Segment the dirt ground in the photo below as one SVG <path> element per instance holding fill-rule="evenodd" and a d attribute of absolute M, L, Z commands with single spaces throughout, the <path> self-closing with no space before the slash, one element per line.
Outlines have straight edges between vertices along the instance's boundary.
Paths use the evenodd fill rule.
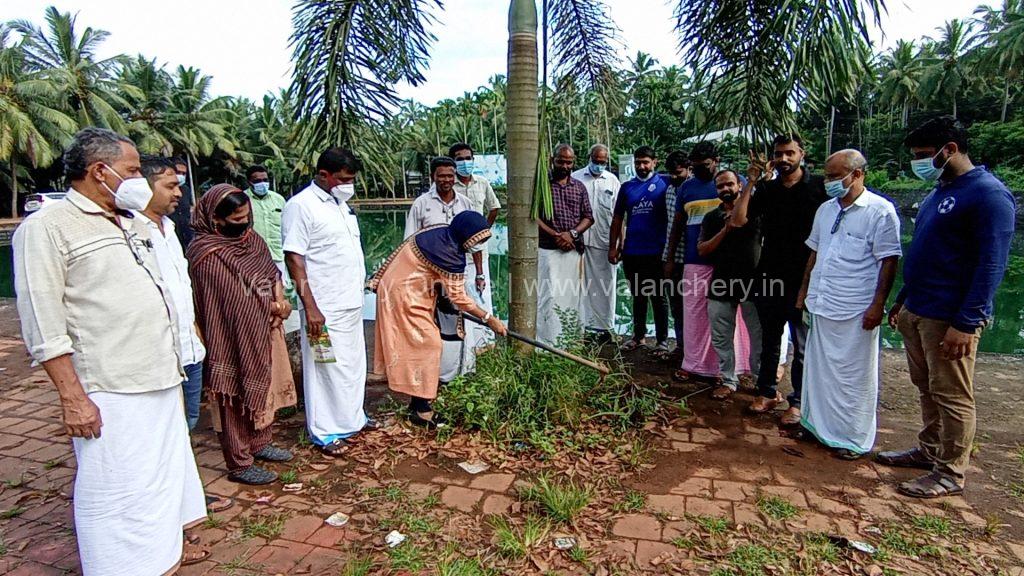
<path fill-rule="evenodd" d="M 840 462 L 821 447 L 781 435 L 772 416 L 748 416 L 742 410 L 750 398 L 742 391 L 724 404 L 710 399 L 705 385 L 669 383 L 670 363 L 652 361 L 645 351 L 629 356 L 634 378 L 643 385 L 663 387 L 668 396 L 686 400 L 687 413 L 660 417 L 637 431 L 586 454 L 537 455 L 494 445 L 479 435 L 459 431 L 444 443 L 388 415 L 396 405 L 380 382 L 368 386 L 367 409 L 381 417 L 381 429 L 361 434 L 345 458 L 327 461 L 308 447 L 301 410 L 278 420 L 274 442 L 295 450 L 295 461 L 270 467 L 283 475 L 281 482 L 255 489 L 227 481 L 218 442 L 204 418 L 192 443 L 207 492 L 234 498 L 236 505 L 191 531 L 212 554 L 203 563 L 181 569 L 180 574 L 480 575 L 491 574 L 701 574 L 709 576 L 756 576 L 830 574 L 992 574 L 1024 576 L 1024 416 L 1018 408 L 1024 400 L 1024 359 L 983 355 L 977 363 L 978 441 L 965 496 L 920 503 L 898 496 L 892 487 L 915 471 L 888 469 L 868 461 Z M 0 302 L 0 575 L 80 574 L 71 503 L 75 459 L 62 429 L 56 395 L 42 370 L 28 366 L 12 300 Z M 917 400 L 901 351 L 884 351 L 877 450 L 913 446 L 919 418 Z M 588 492 L 583 507 L 570 520 L 558 519 L 532 494 L 545 474 L 555 484 Z M 390 530 L 403 532 L 408 541 L 390 549 L 383 541 Z M 350 516 L 344 528 L 326 525 L 324 519 L 338 511 Z M 483 461 L 490 469 L 470 475 L 457 464 Z M 853 549 L 854 540 L 871 544 L 878 552 L 869 554 Z M 284 492 L 285 480 L 304 484 L 300 492 Z"/>

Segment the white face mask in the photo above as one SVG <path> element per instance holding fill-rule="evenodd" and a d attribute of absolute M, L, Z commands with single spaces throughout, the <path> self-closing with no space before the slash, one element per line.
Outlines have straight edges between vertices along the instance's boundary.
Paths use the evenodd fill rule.
<path fill-rule="evenodd" d="M 354 183 L 349 183 L 347 184 L 341 184 L 334 186 L 331 190 L 331 194 L 340 202 L 345 202 L 354 196 L 355 192 L 355 188 Z"/>
<path fill-rule="evenodd" d="M 149 203 L 153 197 L 153 192 L 145 178 L 140 176 L 135 178 L 125 179 L 118 174 L 112 167 L 105 165 L 103 166 L 110 170 L 121 182 L 116 191 L 112 190 L 105 182 L 100 182 L 114 198 L 116 207 L 125 210 L 133 210 L 140 211 L 145 210 Z"/>
<path fill-rule="evenodd" d="M 177 176 L 176 174 L 178 185 L 181 186 L 185 185 L 186 181 L 186 176 L 181 174 L 178 174 Z"/>

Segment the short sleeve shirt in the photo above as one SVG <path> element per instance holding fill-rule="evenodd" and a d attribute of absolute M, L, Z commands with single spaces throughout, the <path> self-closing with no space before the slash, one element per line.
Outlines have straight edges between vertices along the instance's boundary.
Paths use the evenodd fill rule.
<path fill-rule="evenodd" d="M 620 183 L 617 177 L 606 169 L 601 175 L 596 177 L 591 174 L 586 167 L 573 173 L 572 177 L 580 181 L 586 187 L 594 221 L 593 225 L 584 232 L 583 239 L 586 246 L 602 250 L 607 250 L 609 246 L 611 225 L 613 213 L 620 189 Z"/>
<path fill-rule="evenodd" d="M 283 211 L 286 202 L 284 197 L 274 191 L 270 191 L 262 198 L 254 194 L 249 188 L 246 192 L 250 199 L 253 215 L 253 228 L 266 243 L 271 253 L 272 259 L 276 262 L 283 262 L 284 258 L 282 246 L 282 238 L 281 223 Z"/>
<path fill-rule="evenodd" d="M 818 208 L 806 246 L 818 253 L 812 273 L 805 303 L 809 312 L 835 320 L 846 320 L 863 314 L 873 300 L 882 258 L 901 255 L 899 218 L 894 205 L 887 200 L 865 189 L 852 205 L 843 209 L 838 199 L 830 199 Z"/>
<path fill-rule="evenodd" d="M 729 232 L 716 250 L 709 255 L 708 259 L 713 267 L 712 278 L 708 288 L 708 298 L 715 300 L 738 302 L 749 300 L 756 295 L 759 286 L 755 284 L 756 269 L 760 255 L 759 220 L 750 220 L 742 227 Z M 724 207 L 720 207 L 704 216 L 699 241 L 708 241 L 720 232 L 725 226 L 726 214 Z"/>
<path fill-rule="evenodd" d="M 336 312 L 361 308 L 363 304 L 363 296 L 366 272 L 360 232 L 356 216 L 346 202 L 341 202 L 313 183 L 287 201 L 283 212 L 282 225 L 284 251 L 296 254 L 304 258 L 310 290 L 319 308 L 325 312 Z"/>
<path fill-rule="evenodd" d="M 696 248 L 700 237 L 701 228 L 704 217 L 718 208 L 720 204 L 714 179 L 706 182 L 696 177 L 692 177 L 679 186 L 676 192 L 676 211 L 685 213 L 685 253 L 684 260 L 685 264 L 694 264 L 707 265 L 711 263 L 705 258 L 700 256 Z"/>
<path fill-rule="evenodd" d="M 469 199 L 473 210 L 486 216 L 494 209 L 500 209 L 501 205 L 491 185 L 487 179 L 474 174 L 469 184 L 465 184 L 457 178 L 454 187 L 455 191 Z"/>
<path fill-rule="evenodd" d="M 570 177 L 566 184 L 551 182 L 554 213 L 554 218 L 542 220 L 558 233 L 569 231 L 575 228 L 585 219 L 594 219 L 586 187 L 577 179 Z M 557 250 L 558 246 L 553 237 L 547 234 L 543 230 L 539 230 L 539 248 L 544 249 Z"/>
<path fill-rule="evenodd" d="M 661 177 L 655 175 L 644 182 L 635 178 L 622 185 L 615 208 L 615 216 L 626 218 L 626 236 L 623 254 L 629 256 L 661 255 L 664 248 L 667 220 L 667 213 L 665 209 L 665 195 L 667 184 Z"/>

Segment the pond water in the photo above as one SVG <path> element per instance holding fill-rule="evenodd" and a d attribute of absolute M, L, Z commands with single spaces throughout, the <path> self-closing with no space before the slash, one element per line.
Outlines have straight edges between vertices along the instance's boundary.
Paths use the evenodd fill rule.
<path fill-rule="evenodd" d="M 986 352 L 1012 354 L 1024 354 L 1024 257 L 1021 252 L 1024 247 L 1024 233 L 1018 228 L 1011 252 L 1009 268 L 996 296 L 993 324 L 983 333 L 979 350 Z M 379 265 L 402 240 L 406 210 L 369 211 L 361 210 L 359 216 L 368 273 L 376 269 Z M 499 316 L 506 319 L 509 299 L 507 227 L 498 221 L 488 247 L 494 305 Z M 631 324 L 631 297 L 621 289 L 617 301 L 617 329 L 619 333 L 627 333 Z M 902 342 L 898 333 L 884 326 L 882 333 L 883 346 L 901 348 Z M 907 216 L 901 215 L 904 247 L 909 243 L 913 232 L 913 221 Z M 371 295 L 367 303 L 367 316 L 372 317 L 374 303 Z M 893 291 L 893 297 L 902 282 L 902 270 Z M 621 265 L 618 286 L 625 286 Z M 649 317 L 649 333 L 653 335 L 653 317 Z"/>

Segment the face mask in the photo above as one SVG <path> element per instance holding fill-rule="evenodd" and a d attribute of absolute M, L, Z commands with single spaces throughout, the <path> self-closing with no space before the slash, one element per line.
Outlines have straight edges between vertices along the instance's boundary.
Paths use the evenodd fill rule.
<path fill-rule="evenodd" d="M 926 182 L 936 181 L 943 172 L 951 157 L 946 159 L 942 166 L 938 168 L 934 166 L 934 160 L 942 153 L 941 149 L 936 155 L 930 158 L 916 159 L 911 161 L 911 167 L 913 172 L 917 177 Z"/>
<path fill-rule="evenodd" d="M 718 196 L 721 201 L 725 203 L 731 203 L 736 200 L 737 194 L 732 192 L 727 192 L 725 193 L 720 193 Z"/>
<path fill-rule="evenodd" d="M 569 169 L 560 167 L 553 167 L 551 171 L 552 179 L 556 181 L 564 180 L 564 179 L 569 177 L 571 173 Z"/>
<path fill-rule="evenodd" d="M 146 209 L 153 196 L 153 192 L 149 185 L 147 180 L 143 177 L 132 178 L 125 180 L 111 167 L 105 165 L 121 182 L 116 191 L 112 190 L 105 182 L 100 182 L 114 198 L 116 207 L 123 210 L 134 210 L 141 211 Z"/>
<path fill-rule="evenodd" d="M 588 165 L 588 170 L 591 175 L 597 177 L 602 175 L 606 168 L 606 164 L 601 164 L 590 162 Z"/>
<path fill-rule="evenodd" d="M 348 183 L 346 184 L 341 184 L 334 186 L 331 190 L 331 194 L 340 202 L 345 202 L 354 196 L 355 192 L 355 188 L 354 183 Z"/>
<path fill-rule="evenodd" d="M 843 187 L 843 182 L 849 175 L 848 175 L 836 180 L 828 181 L 824 183 L 826 194 L 831 198 L 842 198 L 846 196 L 852 186 Z"/>
<path fill-rule="evenodd" d="M 178 185 L 183 187 L 186 183 L 186 175 L 178 174 L 177 176 L 176 174 Z"/>
<path fill-rule="evenodd" d="M 706 182 L 711 180 L 713 176 L 712 170 L 706 166 L 702 164 L 696 164 L 692 169 L 693 174 L 699 179 Z"/>
<path fill-rule="evenodd" d="M 456 171 L 459 176 L 468 177 L 473 174 L 474 164 L 474 160 L 457 160 L 456 163 Z"/>
<path fill-rule="evenodd" d="M 269 190 L 269 182 L 257 182 L 252 185 L 252 188 L 255 195 L 259 197 L 264 197 L 268 194 Z"/>
<path fill-rule="evenodd" d="M 250 226 L 250 222 L 241 223 L 236 223 L 226 222 L 217 227 L 223 236 L 235 238 L 243 235 L 247 231 Z"/>

